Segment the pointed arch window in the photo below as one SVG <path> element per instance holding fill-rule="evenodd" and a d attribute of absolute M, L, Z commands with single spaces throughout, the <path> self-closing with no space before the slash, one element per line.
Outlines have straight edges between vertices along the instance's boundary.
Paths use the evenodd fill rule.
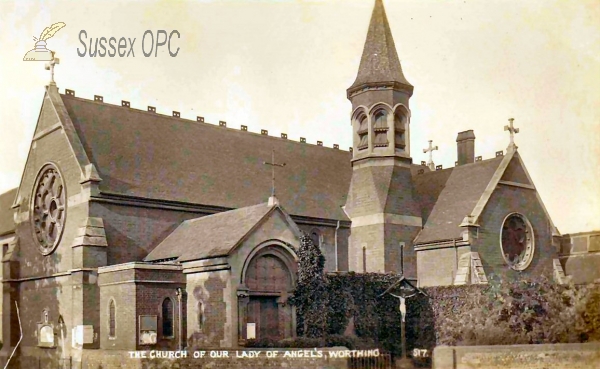
<path fill-rule="evenodd" d="M 198 328 L 200 332 L 202 332 L 204 327 L 204 315 L 203 306 L 202 302 L 198 302 Z"/>
<path fill-rule="evenodd" d="M 109 338 L 114 338 L 116 335 L 116 307 L 115 302 L 112 298 L 109 303 Z"/>
<path fill-rule="evenodd" d="M 366 116 L 367 115 L 361 114 L 358 118 L 358 123 L 359 121 L 357 133 L 359 138 L 359 142 L 357 147 L 360 151 L 361 150 L 368 148 L 368 120 Z"/>
<path fill-rule="evenodd" d="M 173 337 L 174 314 L 173 301 L 169 298 L 164 298 L 162 305 L 162 333 L 163 337 L 169 337 L 167 338 Z"/>
<path fill-rule="evenodd" d="M 395 136 L 395 145 L 396 149 L 405 150 L 406 148 L 406 117 L 404 113 L 400 111 L 396 111 L 394 118 Z"/>
<path fill-rule="evenodd" d="M 310 237 L 312 241 L 315 246 L 320 247 L 321 245 L 321 232 L 317 229 L 316 228 L 311 230 Z"/>
<path fill-rule="evenodd" d="M 376 112 L 374 116 L 374 123 L 373 127 L 374 135 L 374 141 L 373 143 L 375 147 L 387 147 L 388 145 L 387 133 L 388 129 L 387 118 L 387 112 L 383 109 Z"/>

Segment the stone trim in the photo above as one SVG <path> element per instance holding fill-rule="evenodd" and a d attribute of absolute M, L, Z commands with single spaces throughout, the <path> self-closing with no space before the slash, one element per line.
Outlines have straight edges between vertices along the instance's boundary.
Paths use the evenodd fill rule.
<path fill-rule="evenodd" d="M 98 284 L 99 287 L 110 286 L 110 285 L 129 284 L 137 284 L 141 283 L 158 284 L 174 284 L 185 285 L 185 282 L 177 281 L 154 280 L 133 279 L 129 280 L 122 281 Z"/>
<path fill-rule="evenodd" d="M 182 265 L 166 264 L 156 264 L 140 262 L 131 262 L 109 266 L 99 267 L 98 270 L 98 274 L 128 270 L 133 269 L 144 269 L 165 270 L 182 271 Z"/>
<path fill-rule="evenodd" d="M 519 183 L 510 181 L 504 181 L 502 180 L 498 182 L 500 185 L 504 185 L 522 188 L 533 190 L 536 190 L 535 186 L 528 184 Z"/>
<path fill-rule="evenodd" d="M 36 141 L 48 135 L 53 132 L 62 128 L 62 123 L 58 122 L 46 129 L 39 132 L 33 137 L 32 141 Z"/>

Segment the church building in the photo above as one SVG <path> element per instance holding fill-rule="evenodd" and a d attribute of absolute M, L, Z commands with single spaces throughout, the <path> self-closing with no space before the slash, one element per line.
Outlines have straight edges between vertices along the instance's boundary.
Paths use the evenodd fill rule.
<path fill-rule="evenodd" d="M 62 94 L 54 82 L 47 86 L 19 188 L 0 196 L 0 240 L 3 244 L 2 275 L 2 363 L 16 347 L 22 363 L 33 357 L 72 358 L 74 368 L 88 357 L 111 351 L 243 346 L 248 339 L 295 337 L 295 309 L 286 301 L 295 287 L 300 236 L 306 232 L 326 256 L 326 271 L 399 273 L 423 286 L 486 283 L 488 275 L 565 277 L 558 255 L 559 234 L 543 204 L 512 137 L 518 132 L 512 121 L 505 127 L 511 138 L 508 148 L 487 159 L 475 155 L 474 130 L 457 133 L 457 166 L 444 169 L 431 163 L 413 163 L 410 138 L 411 126 L 410 99 L 415 89 L 402 71 L 382 1 L 376 0 L 356 80 L 346 91 L 352 107 L 348 129 L 352 131 L 353 143 L 350 151 L 290 139 L 229 126 L 225 121 L 210 125 L 200 115 L 194 120 L 183 119 L 178 111 L 161 115 L 153 106 L 138 110 L 126 100 L 117 105 L 105 103 L 100 95 L 86 100 L 67 88 Z"/>

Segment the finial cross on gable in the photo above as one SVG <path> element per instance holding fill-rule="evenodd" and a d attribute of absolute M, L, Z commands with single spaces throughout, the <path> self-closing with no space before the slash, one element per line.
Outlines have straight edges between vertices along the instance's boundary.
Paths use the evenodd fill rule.
<path fill-rule="evenodd" d="M 430 146 L 426 149 L 423 149 L 424 154 L 425 153 L 429 153 L 429 160 L 427 164 L 427 165 L 431 170 L 435 170 L 435 167 L 432 156 L 434 150 L 439 150 L 438 146 L 433 146 L 432 143 L 434 141 L 430 140 L 428 141 Z"/>
<path fill-rule="evenodd" d="M 52 60 L 46 63 L 45 68 L 46 70 L 50 70 L 51 72 L 51 79 L 50 84 L 55 84 L 54 77 L 54 66 L 61 63 L 59 58 L 55 58 L 55 52 L 53 51 L 51 51 L 52 55 Z"/>
<path fill-rule="evenodd" d="M 275 195 L 275 167 L 283 167 L 287 164 L 285 163 L 276 163 L 275 160 L 275 152 L 276 151 L 272 150 L 272 158 L 271 162 L 263 162 L 264 165 L 268 165 L 271 166 L 272 172 L 272 191 L 271 195 L 274 199 Z"/>
<path fill-rule="evenodd" d="M 508 121 L 509 121 L 509 125 L 504 126 L 504 131 L 509 131 L 510 135 L 510 142 L 508 148 L 508 150 L 516 149 L 517 147 L 514 142 L 514 135 L 519 132 L 519 128 L 515 128 L 514 125 L 514 118 L 509 118 Z"/>

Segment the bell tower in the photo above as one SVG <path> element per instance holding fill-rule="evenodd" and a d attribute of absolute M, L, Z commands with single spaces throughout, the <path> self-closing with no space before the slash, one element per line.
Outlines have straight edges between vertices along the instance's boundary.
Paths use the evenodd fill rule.
<path fill-rule="evenodd" d="M 376 0 L 372 15 L 356 80 L 347 91 L 347 96 L 352 104 L 353 155 L 352 159 L 353 175 L 345 209 L 352 222 L 349 251 L 349 269 L 358 272 L 389 272 L 404 273 L 407 278 L 416 278 L 416 260 L 411 243 L 422 226 L 420 207 L 414 202 L 411 172 L 410 139 L 410 115 L 409 100 L 413 92 L 413 87 L 404 76 L 394 43 L 382 0 Z"/>

